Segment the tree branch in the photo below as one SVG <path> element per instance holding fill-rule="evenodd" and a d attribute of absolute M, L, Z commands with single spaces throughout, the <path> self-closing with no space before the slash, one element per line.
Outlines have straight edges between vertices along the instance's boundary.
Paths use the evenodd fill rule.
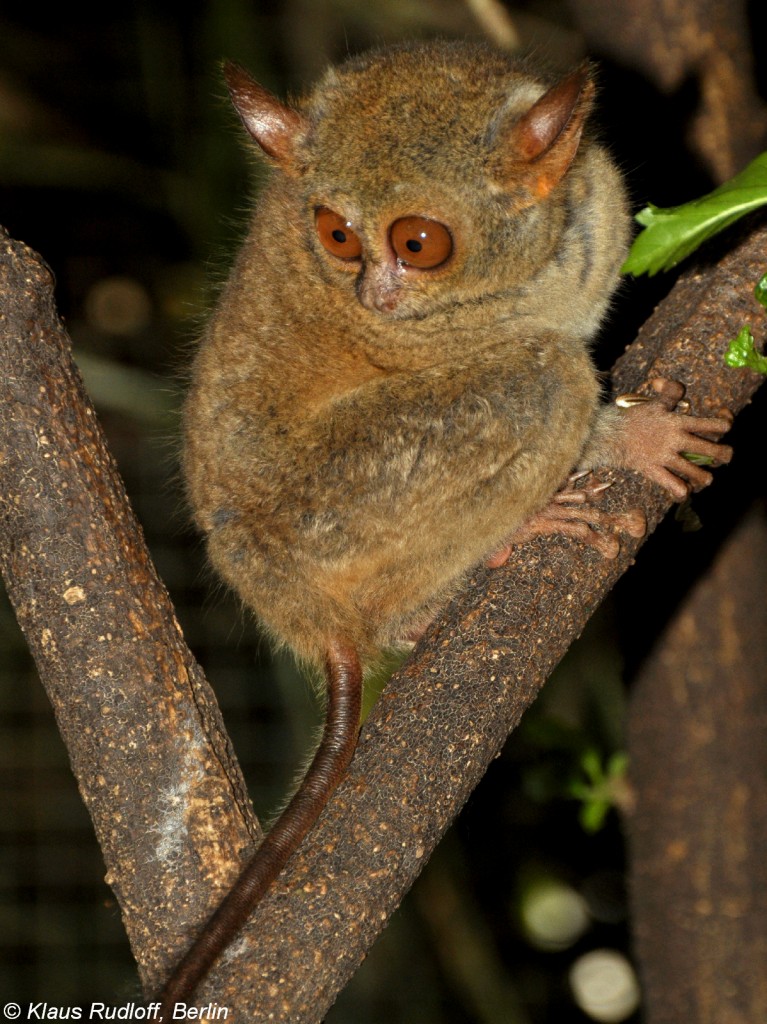
<path fill-rule="evenodd" d="M 694 83 L 698 101 L 688 129 L 690 145 L 715 179 L 722 181 L 738 172 L 765 144 L 765 106 L 754 83 L 751 31 L 746 0 L 694 0 L 622 0 L 617 7 L 599 0 L 567 0 L 577 23 L 585 34 L 591 51 L 609 55 L 626 68 L 636 68 L 667 96 L 677 95 L 687 83 Z"/>
<path fill-rule="evenodd" d="M 15 610 L 54 708 L 79 787 L 92 818 L 143 978 L 154 986 L 162 975 L 187 921 L 203 915 L 218 891 L 232 881 L 240 855 L 253 848 L 260 834 L 214 698 L 184 642 L 165 589 L 157 577 L 70 352 L 70 342 L 58 318 L 52 298 L 53 277 L 38 256 L 0 231 L 0 390 L 0 565 Z"/>
<path fill-rule="evenodd" d="M 0 259 L 0 357 L 7 368 L 0 424 L 1 561 L 8 588 L 51 698 L 100 840 L 144 980 L 151 991 L 249 852 L 257 832 L 212 696 L 183 644 L 165 592 L 155 577 L 77 375 L 50 299 L 50 279 L 39 261 L 23 247 L 5 240 Z M 504 570 L 480 571 L 390 683 L 366 725 L 349 775 L 287 871 L 197 996 L 198 1004 L 213 999 L 245 1015 L 278 1021 L 319 1021 L 419 872 L 437 842 L 596 605 L 630 564 L 639 545 L 631 541 L 614 563 L 564 540 L 536 541 L 519 550 Z M 633 390 L 649 377 L 663 375 L 684 381 L 695 411 L 743 408 L 762 380 L 753 373 L 724 368 L 721 357 L 728 340 L 753 313 L 752 288 L 762 273 L 767 229 L 753 229 L 727 257 L 684 275 L 616 367 L 617 391 Z M 606 496 L 611 507 L 644 507 L 652 530 L 669 507 L 667 498 L 651 484 L 625 473 Z"/>

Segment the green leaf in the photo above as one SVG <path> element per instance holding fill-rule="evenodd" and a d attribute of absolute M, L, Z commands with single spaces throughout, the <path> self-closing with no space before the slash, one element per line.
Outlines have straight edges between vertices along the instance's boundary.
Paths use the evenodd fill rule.
<path fill-rule="evenodd" d="M 594 834 L 601 830 L 604 824 L 612 805 L 608 800 L 600 799 L 596 799 L 588 803 L 584 803 L 579 812 L 579 821 L 584 831 L 589 834 Z"/>
<path fill-rule="evenodd" d="M 754 294 L 757 300 L 763 307 L 767 308 L 767 273 L 765 273 L 755 287 Z"/>
<path fill-rule="evenodd" d="M 703 524 L 692 503 L 689 497 L 675 507 L 674 517 L 675 521 L 680 524 L 683 532 L 697 532 L 703 528 Z"/>
<path fill-rule="evenodd" d="M 713 465 L 715 461 L 713 457 L 685 451 L 681 453 L 686 460 L 695 465 L 705 466 L 709 466 Z"/>
<path fill-rule="evenodd" d="M 767 376 L 767 359 L 755 350 L 753 334 L 747 324 L 741 330 L 737 336 L 730 341 L 723 360 L 728 366 L 736 368 L 748 368 Z"/>
<path fill-rule="evenodd" d="M 629 768 L 629 757 L 627 751 L 618 751 L 611 755 L 607 765 L 607 775 L 612 784 L 617 780 L 624 780 Z"/>
<path fill-rule="evenodd" d="M 637 214 L 635 218 L 644 228 L 635 239 L 628 256 L 622 268 L 622 272 L 637 275 L 644 273 L 652 275 L 662 270 L 669 270 L 689 255 L 704 242 L 746 214 L 767 203 L 767 151 L 754 159 L 743 171 L 709 194 L 681 206 L 664 208 L 649 205 Z"/>

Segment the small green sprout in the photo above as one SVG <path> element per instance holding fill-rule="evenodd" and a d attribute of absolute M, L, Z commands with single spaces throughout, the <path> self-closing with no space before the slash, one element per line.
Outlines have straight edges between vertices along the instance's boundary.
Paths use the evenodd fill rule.
<path fill-rule="evenodd" d="M 747 324 L 741 330 L 737 336 L 730 341 L 724 359 L 726 365 L 736 368 L 748 368 L 767 376 L 767 358 L 759 354 L 755 349 L 753 335 L 750 328 Z M 760 283 L 765 282 L 766 274 Z"/>
<path fill-rule="evenodd" d="M 767 273 L 765 273 L 755 287 L 754 292 L 755 297 L 760 304 L 767 309 Z"/>
<path fill-rule="evenodd" d="M 608 813 L 612 807 L 624 805 L 627 801 L 627 785 L 626 778 L 628 763 L 628 755 L 624 752 L 618 752 L 611 755 L 604 765 L 600 753 L 591 746 L 583 752 L 580 761 L 582 777 L 572 780 L 568 788 L 570 795 L 582 802 L 579 817 L 581 825 L 586 832 L 595 833 L 602 828 Z"/>

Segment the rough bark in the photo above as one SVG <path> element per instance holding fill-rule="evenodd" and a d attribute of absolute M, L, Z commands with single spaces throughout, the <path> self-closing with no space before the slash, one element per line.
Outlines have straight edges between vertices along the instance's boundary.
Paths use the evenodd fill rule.
<path fill-rule="evenodd" d="M 629 741 L 636 806 L 629 818 L 635 944 L 645 983 L 645 1019 L 653 1024 L 746 1024 L 767 1018 L 767 817 L 763 790 L 767 773 L 767 647 L 767 605 L 764 600 L 764 567 L 767 562 L 767 541 L 762 508 L 753 510 L 731 535 L 708 573 L 692 590 L 647 660 L 632 695 Z"/>
<path fill-rule="evenodd" d="M 232 880 L 239 857 L 254 846 L 260 834 L 214 698 L 182 638 L 166 590 L 158 578 L 70 352 L 70 343 L 53 306 L 51 273 L 38 256 L 0 231 L 0 545 L 0 564 L 10 597 L 56 714 L 78 784 L 92 818 L 107 865 L 107 880 L 117 895 L 143 978 L 154 984 L 168 966 L 169 956 L 190 921 L 204 913 L 216 893 Z"/>
<path fill-rule="evenodd" d="M 3 571 L 71 751 L 72 762 L 106 851 L 111 876 L 142 971 L 150 989 L 199 923 L 214 888 L 225 886 L 254 833 L 211 697 L 181 644 L 164 592 L 128 534 L 123 495 L 70 365 L 66 342 L 52 309 L 48 276 L 27 250 L 7 241 L 3 246 L 0 358 L 8 373 L 0 428 Z M 480 571 L 390 683 L 366 725 L 349 776 L 277 886 L 248 924 L 242 938 L 201 989 L 197 1002 L 213 999 L 234 1009 L 236 1018 L 318 1022 L 361 959 L 513 727 L 602 597 L 631 563 L 638 545 L 630 542 L 613 563 L 564 540 L 531 543 L 518 551 L 504 570 Z M 753 312 L 752 287 L 760 275 L 767 230 L 755 228 L 722 260 L 687 273 L 616 367 L 616 390 L 625 391 L 658 374 L 685 381 L 694 411 L 742 408 L 762 381 L 754 373 L 725 369 L 721 357 L 727 342 Z M 653 529 L 670 505 L 667 497 L 651 484 L 624 473 L 606 495 L 609 506 L 642 506 Z M 215 872 L 200 870 L 198 858 L 213 843 Z"/>

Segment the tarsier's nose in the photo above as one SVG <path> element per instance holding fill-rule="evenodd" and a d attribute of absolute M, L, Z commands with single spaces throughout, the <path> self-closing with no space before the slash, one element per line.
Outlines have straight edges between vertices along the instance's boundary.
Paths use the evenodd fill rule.
<path fill-rule="evenodd" d="M 357 290 L 359 301 L 367 309 L 381 313 L 390 313 L 395 310 L 399 303 L 401 295 L 402 283 L 394 272 L 388 267 L 383 264 L 370 261 L 364 267 L 359 278 Z"/>

